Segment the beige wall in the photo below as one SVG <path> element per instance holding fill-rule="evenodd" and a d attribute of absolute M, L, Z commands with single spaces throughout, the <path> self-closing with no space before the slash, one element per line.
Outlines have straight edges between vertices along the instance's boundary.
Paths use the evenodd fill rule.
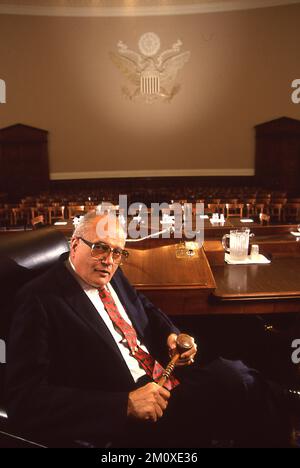
<path fill-rule="evenodd" d="M 0 105 L 0 128 L 19 122 L 49 130 L 50 173 L 60 173 L 116 171 L 116 176 L 123 171 L 143 171 L 151 175 L 158 171 L 175 169 L 182 173 L 219 173 L 227 169 L 227 174 L 250 173 L 254 167 L 254 125 L 285 115 L 300 119 L 300 106 L 291 102 L 291 82 L 300 75 L 300 5 L 233 12 L 179 16 L 111 18 L 76 18 L 60 17 L 0 16 L 0 77 L 7 82 L 7 103 Z M 130 102 L 122 96 L 121 85 L 125 83 L 124 77 L 109 58 L 109 52 L 116 49 L 116 44 L 120 39 L 136 50 L 139 37 L 148 30 L 160 35 L 162 50 L 168 47 L 181 37 L 183 48 L 191 51 L 191 58 L 178 75 L 181 89 L 170 103 L 157 102 L 151 105 Z"/>

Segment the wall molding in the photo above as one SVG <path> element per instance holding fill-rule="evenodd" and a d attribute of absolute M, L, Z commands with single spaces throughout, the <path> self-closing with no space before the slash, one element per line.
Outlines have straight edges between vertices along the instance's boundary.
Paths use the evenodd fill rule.
<path fill-rule="evenodd" d="M 104 171 L 82 172 L 58 172 L 50 174 L 50 180 L 65 180 L 88 179 L 129 178 L 165 177 L 193 177 L 222 176 L 226 177 L 235 176 L 255 176 L 255 169 L 193 169 L 187 170 L 177 169 L 175 170 L 138 170 L 128 171 L 130 170 L 122 171 Z"/>
<path fill-rule="evenodd" d="M 230 11 L 245 10 L 290 5 L 300 3 L 300 0 L 234 0 L 225 2 L 204 2 L 200 4 L 172 5 L 133 6 L 115 7 L 100 7 L 45 6 L 16 5 L 6 4 L 0 5 L 0 14 L 17 15 L 44 16 L 86 17 L 104 17 L 159 16 L 182 15 L 223 12 Z"/>

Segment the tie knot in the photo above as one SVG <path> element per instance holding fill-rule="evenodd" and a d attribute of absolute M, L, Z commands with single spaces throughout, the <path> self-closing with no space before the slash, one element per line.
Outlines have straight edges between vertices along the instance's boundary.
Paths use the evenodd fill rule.
<path fill-rule="evenodd" d="M 98 292 L 99 292 L 99 296 L 103 299 L 104 299 L 110 296 L 110 295 L 109 291 L 105 288 L 101 289 L 99 289 Z"/>

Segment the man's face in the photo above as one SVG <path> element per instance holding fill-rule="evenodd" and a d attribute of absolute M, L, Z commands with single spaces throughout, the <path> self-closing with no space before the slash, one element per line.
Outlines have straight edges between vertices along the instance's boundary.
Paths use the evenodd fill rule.
<path fill-rule="evenodd" d="M 94 258 L 91 253 L 91 248 L 78 238 L 73 237 L 71 243 L 71 248 L 70 257 L 78 275 L 87 283 L 92 286 L 99 288 L 103 288 L 111 279 L 118 268 L 118 264 L 114 263 L 112 253 L 108 254 L 104 254 L 99 258 Z M 97 224 L 101 219 L 101 226 L 103 226 L 103 217 L 97 217 L 89 225 L 84 235 L 84 239 L 94 244 L 101 241 L 107 244 L 112 248 L 117 248 L 124 249 L 125 243 L 125 237 L 122 229 L 118 228 L 109 231 L 102 228 L 103 234 L 100 238 L 97 233 Z"/>

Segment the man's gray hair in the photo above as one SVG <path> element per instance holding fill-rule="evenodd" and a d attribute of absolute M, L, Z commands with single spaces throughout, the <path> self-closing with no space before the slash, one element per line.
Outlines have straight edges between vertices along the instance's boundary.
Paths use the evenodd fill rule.
<path fill-rule="evenodd" d="M 92 210 L 87 213 L 83 216 L 81 217 L 75 228 L 73 233 L 73 237 L 85 237 L 87 231 L 89 230 L 90 226 L 94 221 L 100 214 L 98 210 Z"/>
<path fill-rule="evenodd" d="M 123 225 L 121 220 L 117 217 L 115 213 L 101 212 L 101 209 L 95 209 L 97 210 L 92 210 L 88 212 L 88 213 L 81 217 L 74 230 L 72 237 L 85 237 L 87 232 L 89 231 L 90 227 L 94 222 L 96 218 L 99 218 L 99 221 L 105 217 L 110 218 L 114 221 L 114 226 L 120 228 L 124 234 L 124 238 L 126 239 L 126 232 Z"/>

